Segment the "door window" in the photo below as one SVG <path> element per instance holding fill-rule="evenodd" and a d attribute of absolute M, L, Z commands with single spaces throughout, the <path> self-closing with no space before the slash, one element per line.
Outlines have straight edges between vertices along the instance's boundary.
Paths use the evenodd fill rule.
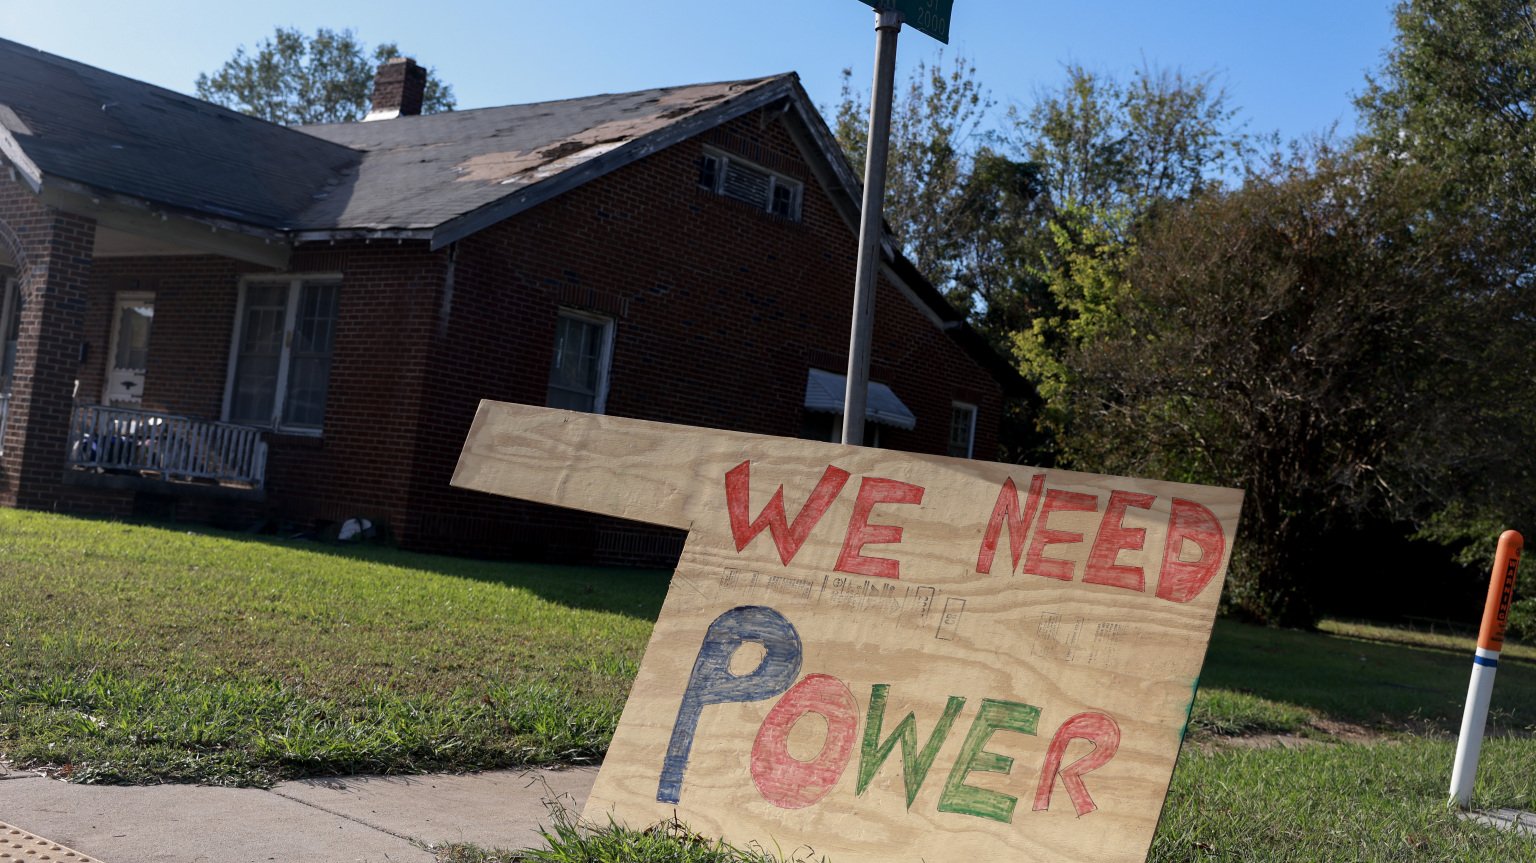
<path fill-rule="evenodd" d="M 146 374 L 150 335 L 154 314 L 154 295 L 150 293 L 124 293 L 117 294 L 114 309 L 104 400 L 108 405 L 136 406 L 141 403 Z"/>

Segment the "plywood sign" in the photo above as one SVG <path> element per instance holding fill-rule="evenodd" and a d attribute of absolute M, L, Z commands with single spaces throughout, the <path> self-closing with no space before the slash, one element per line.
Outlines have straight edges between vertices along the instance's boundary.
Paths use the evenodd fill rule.
<path fill-rule="evenodd" d="M 485 402 L 466 441 L 454 485 L 685 529 L 688 540 L 585 817 L 640 827 L 677 815 L 697 832 L 789 850 L 807 846 L 835 863 L 982 860 L 1143 861 L 1155 829 L 1192 701 L 1238 519 L 1239 491 L 996 464 L 677 426 Z"/>

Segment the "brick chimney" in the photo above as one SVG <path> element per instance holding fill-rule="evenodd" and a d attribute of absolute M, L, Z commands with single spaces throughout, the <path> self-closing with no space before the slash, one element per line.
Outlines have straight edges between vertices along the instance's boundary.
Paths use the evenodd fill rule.
<path fill-rule="evenodd" d="M 364 119 L 368 121 L 389 119 L 401 116 L 413 116 L 421 114 L 428 71 L 409 58 L 397 57 L 386 61 L 379 66 L 375 78 L 371 109 Z"/>

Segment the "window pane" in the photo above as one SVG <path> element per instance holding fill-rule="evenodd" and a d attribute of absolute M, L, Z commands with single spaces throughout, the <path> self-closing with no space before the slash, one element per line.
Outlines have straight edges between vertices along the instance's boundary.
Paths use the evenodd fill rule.
<path fill-rule="evenodd" d="M 307 283 L 302 286 L 299 311 L 295 325 L 295 341 L 293 347 L 296 356 L 300 354 L 329 354 L 334 336 L 340 289 L 337 283 Z"/>
<path fill-rule="evenodd" d="M 699 185 L 713 191 L 717 190 L 718 178 L 719 160 L 713 156 L 706 155 L 700 160 Z"/>
<path fill-rule="evenodd" d="M 802 439 L 830 442 L 841 442 L 842 414 L 833 414 L 822 412 L 815 412 L 805 411 L 802 416 L 802 423 L 798 437 Z"/>
<path fill-rule="evenodd" d="M 795 207 L 795 187 L 785 182 L 776 182 L 774 186 L 772 212 L 776 215 L 790 219 L 797 218 Z"/>
<path fill-rule="evenodd" d="M 602 362 L 607 327 L 605 323 L 562 315 L 558 318 L 555 344 L 550 371 L 547 406 L 571 410 L 594 411 L 603 371 Z"/>
<path fill-rule="evenodd" d="M 323 423 L 331 356 L 339 305 L 340 287 L 338 283 L 306 283 L 301 287 L 284 402 L 283 423 L 288 426 L 319 428 Z"/>
<path fill-rule="evenodd" d="M 272 421 L 278 372 L 281 356 L 288 284 L 251 285 L 247 286 L 236 360 L 236 370 L 230 410 L 230 421 L 257 424 L 268 424 Z"/>
<path fill-rule="evenodd" d="M 560 389 L 551 385 L 548 393 L 547 406 L 553 408 L 585 412 L 593 412 L 595 408 L 595 397 L 590 394 Z"/>
<path fill-rule="evenodd" d="M 843 432 L 843 413 L 808 412 L 803 413 L 801 427 L 798 437 L 802 439 L 841 443 Z M 866 421 L 863 434 L 863 447 L 878 448 L 882 445 L 880 424 L 872 421 Z"/>
<path fill-rule="evenodd" d="M 10 392 L 12 378 L 14 374 L 16 352 L 19 335 L 20 307 L 19 284 L 16 280 L 7 280 L 4 285 L 5 296 L 0 296 L 0 311 L 4 311 L 7 315 L 4 320 L 0 320 L 0 331 L 3 331 L 3 347 L 0 354 L 0 396 Z"/>
<path fill-rule="evenodd" d="M 972 456 L 972 445 L 975 416 L 975 409 L 968 406 L 954 405 L 952 409 L 952 419 L 948 452 L 949 456 L 968 458 Z"/>
<path fill-rule="evenodd" d="M 295 356 L 290 362 L 288 384 L 284 408 L 283 425 L 310 428 L 322 427 L 329 373 L 329 357 L 310 357 L 302 358 Z"/>
<path fill-rule="evenodd" d="M 154 311 L 152 305 L 144 305 L 120 308 L 117 338 L 117 352 L 114 358 L 114 367 L 120 369 L 144 370 L 147 366 L 147 352 L 149 335 Z"/>

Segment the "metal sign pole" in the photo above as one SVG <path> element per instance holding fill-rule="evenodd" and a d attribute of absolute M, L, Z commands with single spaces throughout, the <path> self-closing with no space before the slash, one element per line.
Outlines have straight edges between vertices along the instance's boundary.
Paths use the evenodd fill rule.
<path fill-rule="evenodd" d="M 897 41 L 903 18 L 901 11 L 882 9 L 877 12 L 877 46 L 862 203 L 853 316 L 851 331 L 843 417 L 842 443 L 858 445 L 863 444 L 871 340 L 877 279 L 881 264 L 880 243 L 883 227 L 882 213 L 892 105 Z"/>

